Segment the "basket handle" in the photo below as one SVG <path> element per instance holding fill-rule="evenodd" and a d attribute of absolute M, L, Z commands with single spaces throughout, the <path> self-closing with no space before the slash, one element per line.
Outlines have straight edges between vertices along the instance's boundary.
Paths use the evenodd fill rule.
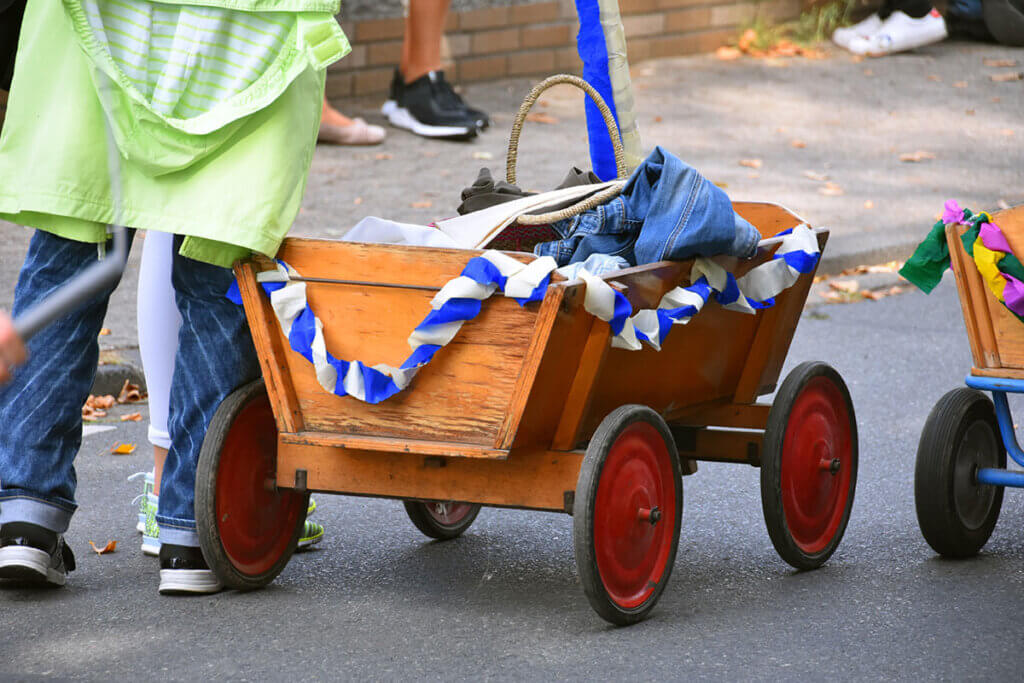
<path fill-rule="evenodd" d="M 584 91 L 594 101 L 606 124 L 613 147 L 618 179 L 625 180 L 628 174 L 624 151 L 617 125 L 610 109 L 601 96 L 588 82 L 577 76 L 566 74 L 552 75 L 534 86 L 521 105 L 512 126 L 509 142 L 506 167 L 506 181 L 511 184 L 516 184 L 516 167 L 520 135 L 527 115 L 542 93 L 555 85 L 563 83 L 573 85 Z"/>

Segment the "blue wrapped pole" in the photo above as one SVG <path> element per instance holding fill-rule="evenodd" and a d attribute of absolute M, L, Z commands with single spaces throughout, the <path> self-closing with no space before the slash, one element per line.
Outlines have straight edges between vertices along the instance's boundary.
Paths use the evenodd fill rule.
<path fill-rule="evenodd" d="M 598 91 L 609 107 L 618 126 L 618 116 L 609 71 L 609 56 L 601 20 L 598 0 L 575 0 L 580 26 L 577 38 L 577 49 L 583 64 L 583 78 Z M 615 179 L 617 174 L 613 147 L 605 122 L 595 104 L 586 97 L 586 116 L 590 153 L 593 170 L 600 179 L 605 181 Z"/>

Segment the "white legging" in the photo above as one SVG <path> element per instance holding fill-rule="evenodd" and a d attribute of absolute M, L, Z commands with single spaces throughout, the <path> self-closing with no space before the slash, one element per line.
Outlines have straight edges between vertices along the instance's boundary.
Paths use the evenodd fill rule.
<path fill-rule="evenodd" d="M 172 284 L 173 234 L 150 230 L 145 234 L 138 286 L 137 307 L 139 345 L 149 398 L 150 423 L 148 430 L 148 438 L 152 445 L 169 449 L 168 414 L 170 391 L 181 321 Z"/>

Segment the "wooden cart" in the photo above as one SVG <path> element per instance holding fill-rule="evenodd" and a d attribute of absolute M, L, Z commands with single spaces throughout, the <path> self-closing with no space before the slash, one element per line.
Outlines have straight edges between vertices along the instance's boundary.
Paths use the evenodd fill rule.
<path fill-rule="evenodd" d="M 699 459 L 760 466 L 764 514 L 771 538 L 781 557 L 797 568 L 816 568 L 832 554 L 844 533 L 853 500 L 857 468 L 857 429 L 848 390 L 837 372 L 823 363 L 802 363 L 786 377 L 773 404 L 757 404 L 757 398 L 774 390 L 814 275 L 809 272 L 777 298 L 776 306 L 751 315 L 727 311 L 711 301 L 697 317 L 668 337 L 662 350 L 628 351 L 610 347 L 610 326 L 584 311 L 582 282 L 552 282 L 542 302 L 521 307 L 510 299 L 496 298 L 418 373 L 410 389 L 376 406 L 328 393 L 318 384 L 312 365 L 291 349 L 255 276 L 273 265 L 259 258 L 235 267 L 265 380 L 236 391 L 218 409 L 203 446 L 197 481 L 196 510 L 203 552 L 221 581 L 240 590 L 268 584 L 282 569 L 294 550 L 310 491 L 401 499 L 416 526 L 433 538 L 451 538 L 465 531 L 482 505 L 572 514 L 577 568 L 590 603 L 606 620 L 621 625 L 641 620 L 659 599 L 674 565 L 682 506 L 682 475 L 696 472 Z M 463 268 L 474 252 L 289 238 L 279 256 L 306 279 L 309 305 L 323 321 L 327 346 L 335 356 L 390 363 L 407 355 L 406 337 L 429 309 L 430 298 Z M 665 291 L 687 281 L 692 262 L 659 262 L 606 275 L 637 309 L 655 307 Z M 784 208 L 772 204 L 737 203 L 734 208 L 768 237 L 802 222 Z M 752 260 L 715 259 L 737 277 L 771 257 L 765 250 Z M 816 232 L 823 248 L 828 232 Z"/>
<path fill-rule="evenodd" d="M 915 502 L 919 526 L 926 541 L 939 555 L 962 558 L 977 554 L 987 542 L 997 524 L 1005 487 L 1024 488 L 1024 471 L 1007 468 L 1007 453 L 1019 467 L 1024 467 L 1024 452 L 1018 443 L 1006 393 L 1024 393 L 1024 324 L 993 295 L 961 240 L 966 227 L 952 224 L 946 226 L 946 237 L 974 364 L 962 387 L 950 391 L 937 402 L 923 427 L 915 466 Z M 1024 205 L 993 214 L 990 221 L 999 226 L 1014 254 L 1024 254 Z"/>

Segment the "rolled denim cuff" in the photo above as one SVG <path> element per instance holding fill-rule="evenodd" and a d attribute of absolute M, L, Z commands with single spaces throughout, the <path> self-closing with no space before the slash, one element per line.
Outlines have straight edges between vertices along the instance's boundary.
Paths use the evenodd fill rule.
<path fill-rule="evenodd" d="M 166 517 L 158 514 L 156 518 L 159 528 L 159 537 L 162 544 L 196 547 L 200 547 L 199 538 L 196 529 L 196 524 L 194 520 L 186 520 Z"/>
<path fill-rule="evenodd" d="M 75 505 L 70 505 L 65 502 L 60 503 L 48 501 L 34 496 L 20 495 L 7 490 L 0 494 L 0 525 L 13 522 L 24 522 L 31 523 L 61 534 L 66 532 L 75 509 Z"/>
<path fill-rule="evenodd" d="M 761 238 L 760 234 L 756 228 L 738 214 L 734 214 L 735 220 L 735 237 L 732 245 L 729 251 L 730 254 L 746 258 L 753 256 L 756 250 L 757 245 Z"/>

